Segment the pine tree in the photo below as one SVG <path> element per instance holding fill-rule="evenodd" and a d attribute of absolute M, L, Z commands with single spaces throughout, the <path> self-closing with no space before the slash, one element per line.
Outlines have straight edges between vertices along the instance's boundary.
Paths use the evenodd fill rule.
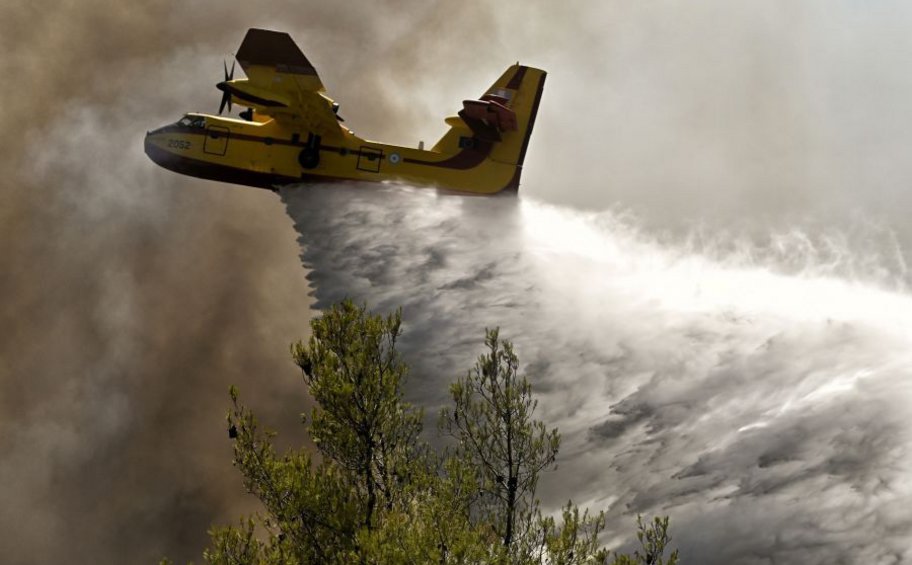
<path fill-rule="evenodd" d="M 204 552 L 204 559 L 212 565 L 385 564 L 443 564 L 494 563 L 511 565 L 609 563 L 609 552 L 600 546 L 599 537 L 605 526 L 604 512 L 591 516 L 570 502 L 562 511 L 560 521 L 542 515 L 536 493 L 539 475 L 555 463 L 561 437 L 533 417 L 536 405 L 529 382 L 518 373 L 519 362 L 510 343 L 499 339 L 498 329 L 486 332 L 486 352 L 468 374 L 451 385 L 454 408 L 441 412 L 441 426 L 455 441 L 454 447 L 437 454 L 420 438 L 422 414 L 403 400 L 401 387 L 408 370 L 395 348 L 401 329 L 400 312 L 382 318 L 347 300 L 312 321 L 312 338 L 290 348 L 316 406 L 304 422 L 318 450 L 317 458 L 303 449 L 277 454 L 273 446 L 274 433 L 260 429 L 254 414 L 240 403 L 238 390 L 230 388 L 232 408 L 228 415 L 229 435 L 234 441 L 234 463 L 243 476 L 245 487 L 262 501 L 264 513 L 233 526 L 211 529 L 211 547 Z M 638 518 L 641 552 L 614 556 L 614 565 L 676 565 L 677 553 L 663 561 L 668 542 L 668 519 L 656 519 L 648 525 Z"/>
<path fill-rule="evenodd" d="M 396 342 L 400 334 L 401 311 L 384 318 L 368 314 L 365 307 L 346 301 L 312 323 L 313 332 L 307 347 L 300 342 L 292 345 L 292 354 L 317 405 L 312 414 L 310 432 L 321 454 L 339 466 L 353 481 L 359 504 L 361 526 L 369 530 L 375 527 L 378 506 L 391 509 L 403 483 L 407 483 L 423 455 L 418 439 L 422 426 L 422 413 L 403 402 L 401 387 L 408 370 L 396 350 Z"/>
<path fill-rule="evenodd" d="M 465 458 L 477 472 L 482 494 L 479 501 L 480 519 L 489 522 L 510 555 L 516 557 L 528 554 L 535 542 L 530 536 L 535 536 L 538 508 L 535 492 L 541 471 L 553 465 L 559 448 L 560 439 L 556 429 L 547 430 L 542 422 L 532 419 L 537 402 L 532 396 L 531 387 L 526 378 L 518 376 L 518 360 L 510 343 L 499 341 L 499 331 L 487 330 L 485 342 L 489 352 L 479 358 L 474 369 L 450 386 L 455 408 L 442 412 L 443 427 L 457 440 L 456 455 Z"/>

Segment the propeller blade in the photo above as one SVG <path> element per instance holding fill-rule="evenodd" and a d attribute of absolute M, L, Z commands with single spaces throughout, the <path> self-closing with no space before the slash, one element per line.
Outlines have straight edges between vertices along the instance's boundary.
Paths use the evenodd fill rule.
<path fill-rule="evenodd" d="M 235 61 L 232 62 L 230 73 L 227 66 L 227 62 L 223 59 L 223 65 L 224 81 L 216 85 L 223 93 L 219 108 L 219 115 L 222 114 L 226 106 L 227 106 L 229 113 L 232 109 L 231 93 L 226 83 L 232 80 L 235 68 Z"/>

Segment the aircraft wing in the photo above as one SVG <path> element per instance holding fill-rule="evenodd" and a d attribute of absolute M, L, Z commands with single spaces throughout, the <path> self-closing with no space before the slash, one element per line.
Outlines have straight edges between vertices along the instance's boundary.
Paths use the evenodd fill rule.
<path fill-rule="evenodd" d="M 318 135 L 331 136 L 340 132 L 339 119 L 334 110 L 334 102 L 325 93 L 325 89 L 315 69 L 287 33 L 251 28 L 247 33 L 235 56 L 248 78 L 247 84 L 241 85 L 233 93 L 240 103 L 249 102 L 255 105 L 258 112 L 273 116 L 276 120 L 296 122 Z"/>

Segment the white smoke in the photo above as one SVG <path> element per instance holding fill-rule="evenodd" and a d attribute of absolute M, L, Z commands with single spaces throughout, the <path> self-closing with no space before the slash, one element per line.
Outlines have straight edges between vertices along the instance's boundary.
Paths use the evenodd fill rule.
<path fill-rule="evenodd" d="M 348 296 L 382 312 L 402 305 L 406 322 L 403 348 L 412 367 L 407 395 L 430 410 L 446 402 L 447 384 L 472 365 L 481 348 L 484 327 L 501 326 L 503 336 L 514 341 L 540 402 L 540 417 L 563 432 L 559 471 L 547 475 L 542 487 L 545 502 L 554 508 L 568 499 L 608 510 L 615 542 L 632 533 L 635 513 L 670 514 L 677 543 L 687 562 L 711 564 L 897 562 L 910 557 L 908 541 L 912 528 L 912 485 L 906 475 L 912 449 L 905 412 L 912 398 L 912 296 L 897 288 L 904 276 L 890 249 L 870 260 L 873 279 L 860 278 L 853 245 L 871 245 L 831 229 L 824 253 L 813 251 L 815 235 L 790 236 L 808 244 L 761 246 L 751 253 L 750 242 L 723 246 L 713 242 L 672 244 L 644 233 L 633 218 L 616 212 L 582 213 L 525 199 L 469 199 L 398 187 L 292 187 L 282 193 L 300 236 L 303 263 L 310 268 L 319 307 Z"/>

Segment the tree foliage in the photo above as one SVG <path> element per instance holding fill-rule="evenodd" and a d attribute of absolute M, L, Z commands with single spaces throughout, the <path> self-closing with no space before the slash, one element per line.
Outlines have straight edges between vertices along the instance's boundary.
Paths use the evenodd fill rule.
<path fill-rule="evenodd" d="M 440 414 L 440 429 L 451 438 L 451 445 L 442 452 L 433 451 L 421 438 L 423 414 L 403 400 L 402 385 L 408 370 L 395 348 L 401 332 L 401 312 L 380 317 L 347 300 L 312 321 L 312 338 L 290 348 L 316 406 L 304 422 L 316 446 L 317 455 L 301 449 L 278 454 L 273 446 L 274 433 L 260 428 L 254 414 L 239 402 L 238 391 L 232 387 L 228 426 L 234 445 L 234 463 L 243 476 L 245 487 L 262 501 L 263 513 L 232 526 L 211 529 L 211 545 L 204 553 L 205 562 L 215 565 L 343 563 L 379 564 L 557 564 L 676 565 L 677 551 L 664 558 L 670 540 L 667 517 L 645 522 L 638 517 L 640 549 L 630 555 L 612 554 L 598 542 L 605 527 L 604 511 L 592 516 L 569 501 L 558 516 L 543 516 L 536 493 L 540 474 L 554 465 L 561 439 L 557 431 L 534 419 L 536 404 L 529 381 L 518 373 L 519 362 L 510 343 L 501 340 L 497 329 L 486 331 L 485 350 L 473 369 L 451 386 L 453 405 Z"/>
<path fill-rule="evenodd" d="M 490 524 L 514 560 L 528 557 L 540 540 L 535 534 L 538 524 L 538 502 L 534 497 L 539 474 L 554 463 L 559 447 L 560 439 L 556 429 L 547 431 L 543 423 L 532 418 L 537 403 L 532 396 L 529 382 L 518 374 L 518 360 L 510 343 L 499 341 L 499 331 L 495 329 L 486 331 L 485 344 L 489 351 L 479 358 L 474 369 L 450 386 L 455 408 L 443 410 L 441 424 L 457 441 L 455 456 L 466 461 L 474 471 L 481 490 L 476 505 L 482 521 Z"/>

